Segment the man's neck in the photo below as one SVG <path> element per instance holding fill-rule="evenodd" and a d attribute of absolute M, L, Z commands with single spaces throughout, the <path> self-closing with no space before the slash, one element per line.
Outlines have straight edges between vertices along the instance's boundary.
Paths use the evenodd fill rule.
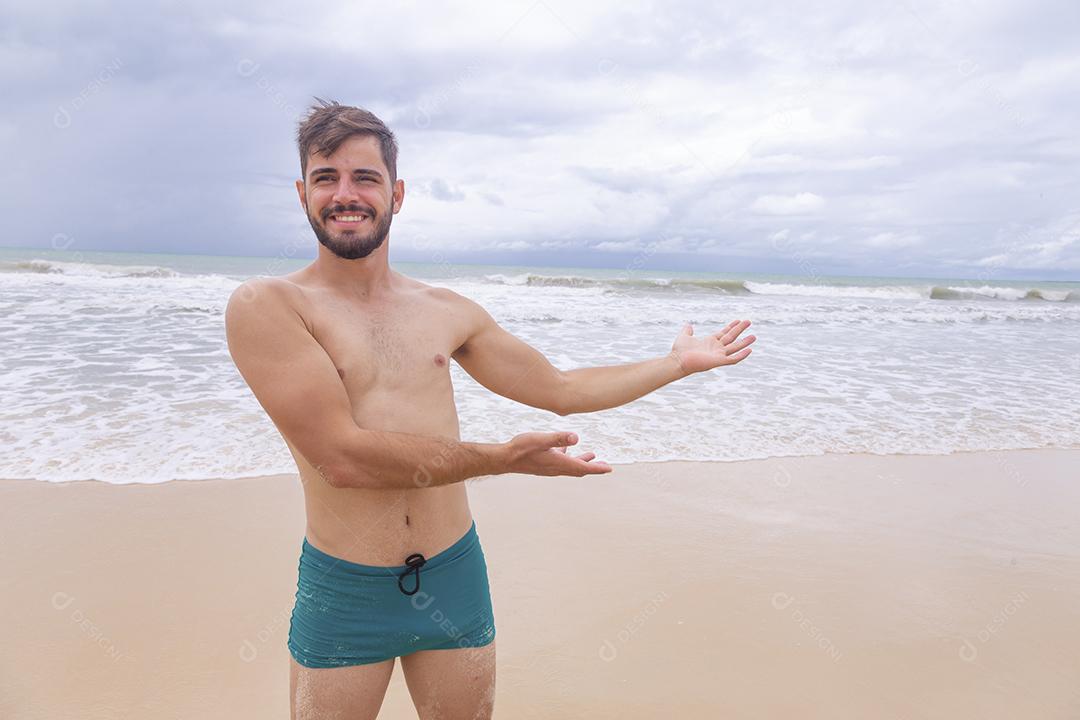
<path fill-rule="evenodd" d="M 312 276 L 324 284 L 363 298 L 372 299 L 392 292 L 395 273 L 390 269 L 387 254 L 387 243 L 385 242 L 367 257 L 356 259 L 345 259 L 338 256 L 323 246 L 319 245 L 317 257 L 309 268 Z"/>

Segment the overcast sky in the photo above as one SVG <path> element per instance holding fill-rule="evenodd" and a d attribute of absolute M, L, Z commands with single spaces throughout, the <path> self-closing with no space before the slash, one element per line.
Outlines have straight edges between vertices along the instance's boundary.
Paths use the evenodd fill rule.
<path fill-rule="evenodd" d="M 382 117 L 398 135 L 406 201 L 391 230 L 392 260 L 775 272 L 1061 279 L 1080 278 L 1080 42 L 1080 4 L 985 0 L 864 2 L 642 3 L 551 0 L 492 3 L 343 3 L 310 6 L 296 2 L 178 3 L 152 10 L 144 2 L 0 2 L 0 144 L 4 149 L 1 245 L 48 248 L 61 233 L 73 249 L 311 257 L 316 243 L 292 188 L 299 171 L 294 128 L 315 95 L 365 107 Z"/>

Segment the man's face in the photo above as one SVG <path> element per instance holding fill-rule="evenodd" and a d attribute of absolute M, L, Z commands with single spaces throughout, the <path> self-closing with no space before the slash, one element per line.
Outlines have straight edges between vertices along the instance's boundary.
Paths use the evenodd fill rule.
<path fill-rule="evenodd" d="M 365 258 L 383 244 L 388 234 L 393 216 L 400 210 L 404 187 L 400 179 L 391 187 L 389 173 L 382 160 L 378 140 L 371 135 L 349 137 L 329 158 L 315 151 L 308 156 L 306 180 L 297 181 L 297 188 L 310 223 L 320 243 L 343 260 Z"/>

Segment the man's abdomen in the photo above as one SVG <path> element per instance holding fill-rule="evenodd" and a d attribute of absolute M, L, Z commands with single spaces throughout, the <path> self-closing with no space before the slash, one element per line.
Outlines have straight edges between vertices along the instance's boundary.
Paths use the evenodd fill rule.
<path fill-rule="evenodd" d="M 310 541 L 334 556 L 364 565 L 393 566 L 402 564 L 410 554 L 419 553 L 429 557 L 449 547 L 470 528 L 472 519 L 464 483 L 457 483 L 443 486 L 402 490 L 336 488 L 328 485 L 315 474 L 314 480 L 304 480 L 304 488 L 307 520 L 306 533 Z"/>

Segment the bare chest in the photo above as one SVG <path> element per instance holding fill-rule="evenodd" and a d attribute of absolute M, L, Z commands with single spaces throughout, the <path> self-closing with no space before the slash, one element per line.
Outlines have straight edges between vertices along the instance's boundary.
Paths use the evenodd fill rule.
<path fill-rule="evenodd" d="M 415 421 L 417 415 L 426 412 L 442 415 L 453 410 L 450 358 L 468 335 L 462 321 L 447 304 L 420 294 L 385 307 L 376 308 L 337 301 L 324 303 L 311 310 L 311 323 L 316 338 L 329 355 L 348 393 L 356 418 L 367 426 L 394 430 L 395 421 Z"/>

